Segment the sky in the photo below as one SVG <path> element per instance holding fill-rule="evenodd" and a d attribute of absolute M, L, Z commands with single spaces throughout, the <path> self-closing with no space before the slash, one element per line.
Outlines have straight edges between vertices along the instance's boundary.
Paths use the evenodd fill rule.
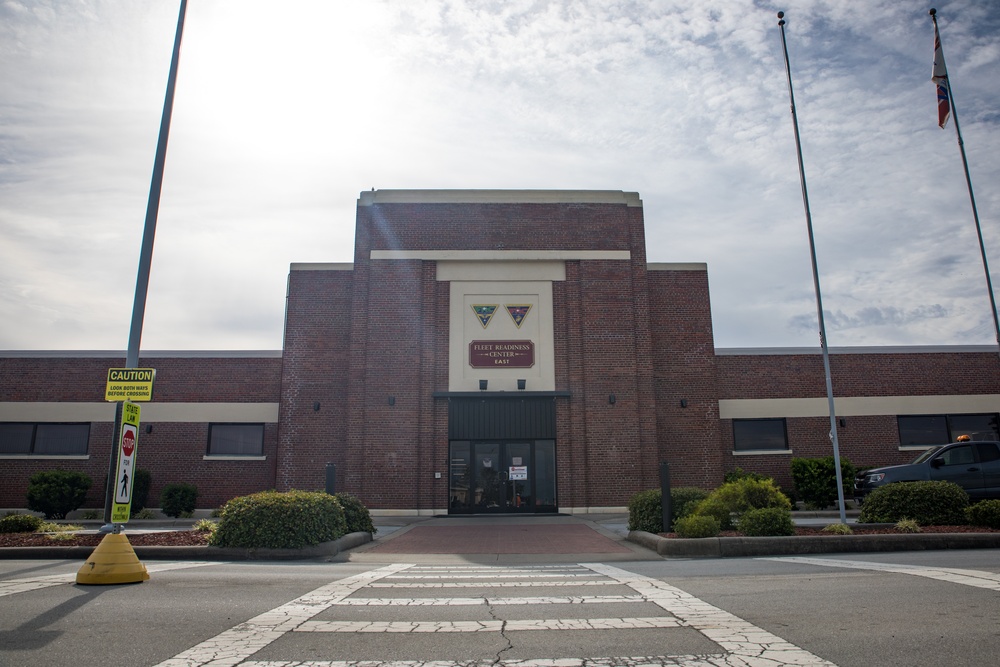
<path fill-rule="evenodd" d="M 648 262 L 707 262 L 716 347 L 819 347 L 817 307 L 777 12 L 783 11 L 829 346 L 990 345 L 997 343 L 985 273 L 954 123 L 937 127 L 930 3 L 910 0 L 497 0 L 281 0 L 189 0 L 141 341 L 141 350 L 281 350 L 286 281 L 291 262 L 352 262 L 356 205 L 360 191 L 374 189 L 548 189 L 637 191 L 643 199 Z M 126 350 L 143 226 L 180 0 L 0 0 L 0 350 Z M 1000 285 L 1000 5 L 991 0 L 936 0 L 940 31 L 994 283 Z"/>

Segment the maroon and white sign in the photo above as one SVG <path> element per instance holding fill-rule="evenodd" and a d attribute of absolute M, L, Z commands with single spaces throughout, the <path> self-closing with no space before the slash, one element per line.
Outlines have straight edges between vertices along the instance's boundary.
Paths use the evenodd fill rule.
<path fill-rule="evenodd" d="M 531 368 L 534 364 L 534 343 L 529 340 L 492 340 L 488 341 L 472 341 L 469 345 L 469 363 L 472 368 L 495 368 L 499 367 L 512 368 Z"/>

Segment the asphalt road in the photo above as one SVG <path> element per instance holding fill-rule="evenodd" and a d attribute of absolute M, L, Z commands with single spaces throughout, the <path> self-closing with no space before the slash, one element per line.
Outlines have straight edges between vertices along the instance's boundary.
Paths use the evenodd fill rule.
<path fill-rule="evenodd" d="M 806 558 L 623 560 L 602 563 L 597 557 L 574 562 L 540 556 L 510 565 L 475 557 L 447 555 L 414 563 L 401 554 L 395 562 L 147 562 L 151 580 L 136 585 L 76 586 L 77 561 L 0 560 L 0 666 L 244 665 L 248 667 L 344 666 L 354 662 L 453 665 L 459 664 L 578 665 L 838 665 L 842 667 L 880 665 L 995 665 L 1000 651 L 1000 550 L 831 555 Z"/>

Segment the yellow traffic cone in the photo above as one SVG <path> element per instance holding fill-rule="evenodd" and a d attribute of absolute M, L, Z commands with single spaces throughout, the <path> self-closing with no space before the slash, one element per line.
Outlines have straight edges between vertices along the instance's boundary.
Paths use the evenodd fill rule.
<path fill-rule="evenodd" d="M 144 565 L 140 562 L 131 545 L 123 533 L 111 533 L 106 535 L 95 550 L 77 573 L 76 583 L 102 585 L 133 583 L 138 583 L 149 579 L 149 575 Z"/>

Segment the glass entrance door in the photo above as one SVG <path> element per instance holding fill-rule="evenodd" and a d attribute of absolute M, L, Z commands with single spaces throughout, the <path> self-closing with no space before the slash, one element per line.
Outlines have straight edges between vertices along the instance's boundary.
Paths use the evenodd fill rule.
<path fill-rule="evenodd" d="M 450 447 L 450 513 L 528 513 L 556 511 L 555 487 L 554 441 L 527 442 L 453 441 Z"/>

